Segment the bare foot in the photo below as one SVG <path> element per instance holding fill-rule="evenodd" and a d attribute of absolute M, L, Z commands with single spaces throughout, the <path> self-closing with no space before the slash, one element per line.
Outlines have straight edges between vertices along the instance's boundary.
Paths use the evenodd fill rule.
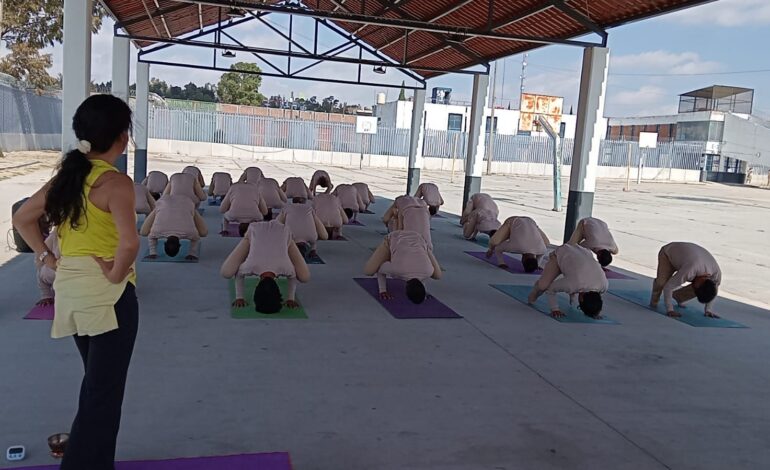
<path fill-rule="evenodd" d="M 54 299 L 52 298 L 46 298 L 39 300 L 35 305 L 40 307 L 52 305 L 54 304 Z"/>
<path fill-rule="evenodd" d="M 387 292 L 380 292 L 379 294 L 379 298 L 382 300 L 391 300 L 394 298 L 393 295 L 386 291 Z"/>
<path fill-rule="evenodd" d="M 679 313 L 675 311 L 668 311 L 666 315 L 673 318 L 680 318 L 682 315 Z"/>
<path fill-rule="evenodd" d="M 299 303 L 294 300 L 287 300 L 285 303 L 286 307 L 287 307 L 291 309 L 295 309 L 299 307 Z"/>
<path fill-rule="evenodd" d="M 562 318 L 566 315 L 559 310 L 555 310 L 551 312 L 551 316 L 554 318 Z"/>
<path fill-rule="evenodd" d="M 236 300 L 232 302 L 232 306 L 235 307 L 240 308 L 245 307 L 248 305 L 245 299 L 236 299 Z"/>

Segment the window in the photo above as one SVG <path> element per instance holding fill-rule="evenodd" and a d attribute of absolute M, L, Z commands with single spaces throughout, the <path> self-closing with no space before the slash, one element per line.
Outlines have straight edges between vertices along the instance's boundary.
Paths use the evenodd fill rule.
<path fill-rule="evenodd" d="M 448 131 L 462 131 L 463 123 L 463 114 L 451 113 L 448 116 L 448 123 L 447 127 Z"/>
<path fill-rule="evenodd" d="M 708 140 L 710 127 L 710 121 L 701 121 L 699 122 L 681 122 L 677 124 L 676 133 L 676 141 L 695 141 L 704 142 Z"/>
<path fill-rule="evenodd" d="M 486 132 L 490 134 L 491 125 L 490 127 L 491 117 L 486 117 Z M 494 133 L 497 134 L 498 132 L 498 117 L 494 117 Z"/>

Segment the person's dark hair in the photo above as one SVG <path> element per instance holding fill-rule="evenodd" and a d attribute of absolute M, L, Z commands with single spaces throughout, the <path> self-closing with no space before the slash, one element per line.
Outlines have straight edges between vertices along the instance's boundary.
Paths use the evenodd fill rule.
<path fill-rule="evenodd" d="M 525 273 L 530 273 L 535 272 L 539 268 L 537 258 L 534 256 L 526 256 L 526 255 L 522 257 L 522 263 Z"/>
<path fill-rule="evenodd" d="M 326 177 L 321 176 L 323 177 L 318 178 L 317 185 L 326 188 L 328 188 L 329 184 L 326 178 Z"/>
<path fill-rule="evenodd" d="M 292 203 L 297 204 L 301 204 L 305 202 L 305 198 L 299 197 L 296 197 L 292 198 Z"/>
<path fill-rule="evenodd" d="M 497 230 L 491 230 L 488 233 L 488 235 L 491 239 L 494 236 Z"/>
<path fill-rule="evenodd" d="M 353 216 L 353 210 L 349 208 L 345 208 L 347 209 L 344 209 L 344 212 L 348 218 L 349 219 L 351 219 Z"/>
<path fill-rule="evenodd" d="M 179 252 L 181 248 L 181 242 L 179 238 L 175 236 L 169 236 L 165 241 L 164 246 L 164 250 L 167 255 L 172 258 L 176 256 Z"/>
<path fill-rule="evenodd" d="M 278 284 L 274 278 L 263 278 L 257 285 L 254 292 L 253 298 L 255 309 L 258 312 L 265 314 L 272 314 L 280 312 L 282 308 L 282 296 Z"/>
<path fill-rule="evenodd" d="M 111 95 L 100 94 L 89 97 L 78 107 L 72 121 L 72 127 L 78 140 L 89 141 L 92 152 L 103 153 L 110 149 L 123 132 L 130 130 L 132 121 L 130 108 L 123 100 Z M 58 227 L 68 222 L 73 229 L 77 227 L 85 213 L 85 199 L 84 188 L 86 179 L 93 166 L 84 153 L 76 148 L 67 153 L 62 160 L 46 194 L 45 211 L 51 223 Z"/>
<path fill-rule="evenodd" d="M 426 295 L 426 290 L 423 283 L 418 279 L 414 278 L 406 281 L 406 295 L 408 299 L 412 302 L 416 304 L 420 304 L 425 301 Z"/>
<path fill-rule="evenodd" d="M 717 287 L 715 282 L 710 279 L 706 279 L 696 288 L 694 288 L 695 293 L 698 301 L 704 304 L 711 302 L 716 297 L 717 293 Z"/>
<path fill-rule="evenodd" d="M 161 194 L 156 192 L 150 192 L 151 196 L 157 201 L 161 196 Z"/>
<path fill-rule="evenodd" d="M 238 231 L 241 237 L 244 237 L 247 231 L 250 224 L 248 223 L 240 223 L 238 227 Z"/>
<path fill-rule="evenodd" d="M 604 267 L 608 266 L 613 262 L 613 257 L 610 251 L 604 249 L 597 252 L 597 259 L 601 266 Z"/>
<path fill-rule="evenodd" d="M 263 216 L 264 221 L 270 221 L 273 219 L 273 215 L 272 210 L 271 208 L 268 208 L 267 214 Z"/>
<path fill-rule="evenodd" d="M 580 307 L 584 314 L 589 317 L 594 318 L 598 317 L 602 310 L 603 305 L 603 301 L 600 292 L 587 292 L 584 293 L 580 302 Z"/>
<path fill-rule="evenodd" d="M 429 212 L 432 216 L 437 214 L 438 210 L 438 206 L 429 206 Z"/>

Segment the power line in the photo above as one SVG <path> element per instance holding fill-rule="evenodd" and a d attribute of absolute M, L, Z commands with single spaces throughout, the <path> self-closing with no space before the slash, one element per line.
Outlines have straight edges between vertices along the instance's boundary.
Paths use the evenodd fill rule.
<path fill-rule="evenodd" d="M 757 69 L 755 70 L 729 71 L 727 72 L 714 72 L 692 73 L 610 73 L 610 75 L 619 76 L 647 76 L 651 77 L 664 76 L 702 76 L 725 75 L 751 74 L 758 73 L 770 73 L 770 69 Z"/>

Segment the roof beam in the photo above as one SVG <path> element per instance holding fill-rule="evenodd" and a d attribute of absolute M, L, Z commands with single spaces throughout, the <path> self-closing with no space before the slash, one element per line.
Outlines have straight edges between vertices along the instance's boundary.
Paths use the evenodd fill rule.
<path fill-rule="evenodd" d="M 251 46 L 233 45 L 207 41 L 195 41 L 190 39 L 172 38 L 157 38 L 139 35 L 117 33 L 116 36 L 123 37 L 137 41 L 151 41 L 169 44 L 200 47 L 212 49 L 227 49 L 240 52 L 261 54 L 302 59 L 315 60 L 319 59 L 334 62 L 388 67 L 407 70 L 411 69 L 442 73 L 453 72 L 463 73 L 462 71 L 448 70 L 444 68 L 436 67 L 405 67 L 391 61 L 338 57 L 323 56 L 316 54 L 309 54 L 297 51 L 289 51 Z M 154 52 L 160 48 L 156 48 L 147 53 Z M 140 55 L 144 57 L 146 53 Z"/>
<path fill-rule="evenodd" d="M 557 44 L 584 47 L 592 47 L 598 44 L 584 41 L 506 34 L 493 31 L 480 31 L 465 27 L 458 27 L 449 25 L 433 24 L 421 21 L 379 17 L 350 13 L 312 10 L 307 8 L 280 4 L 271 4 L 253 3 L 241 0 L 178 0 L 187 3 L 201 3 L 205 5 L 241 8 L 248 10 L 299 15 L 320 19 L 329 19 L 340 22 L 364 24 L 370 25 L 454 35 L 468 38 L 481 38 L 504 41 L 527 42 L 541 44 Z"/>
<path fill-rule="evenodd" d="M 595 23 L 590 18 L 566 3 L 564 0 L 550 0 L 549 3 L 566 15 L 586 28 L 602 37 L 602 45 L 606 46 L 608 35 L 606 31 Z"/>

